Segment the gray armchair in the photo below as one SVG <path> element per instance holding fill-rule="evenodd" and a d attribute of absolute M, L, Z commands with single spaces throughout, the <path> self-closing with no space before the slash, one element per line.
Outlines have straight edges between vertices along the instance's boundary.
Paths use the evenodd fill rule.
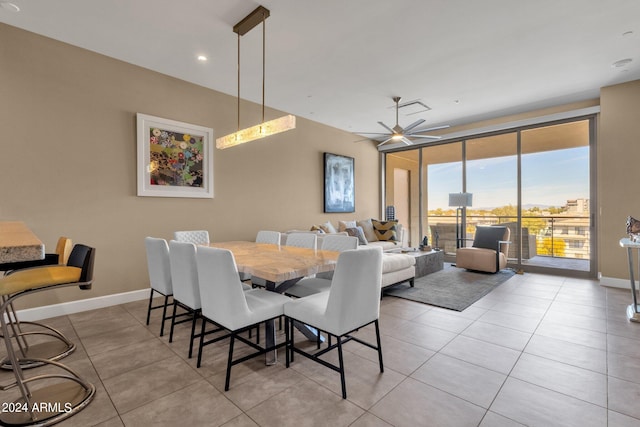
<path fill-rule="evenodd" d="M 507 266 L 507 258 L 510 242 L 510 231 L 508 227 L 504 226 L 477 226 L 472 247 L 464 247 L 456 249 L 456 263 L 457 267 L 472 270 L 495 273 Z"/>

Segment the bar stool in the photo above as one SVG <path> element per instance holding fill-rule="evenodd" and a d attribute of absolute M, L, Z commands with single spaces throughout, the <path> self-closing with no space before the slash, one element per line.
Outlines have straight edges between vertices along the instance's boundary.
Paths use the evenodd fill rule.
<path fill-rule="evenodd" d="M 0 323 L 10 365 L 15 377 L 15 381 L 5 385 L 0 385 L 2 391 L 17 388 L 21 396 L 8 405 L 21 410 L 3 411 L 0 415 L 0 424 L 12 426 L 27 426 L 31 425 L 48 426 L 66 419 L 86 407 L 92 400 L 95 394 L 95 386 L 81 378 L 73 370 L 57 361 L 26 356 L 20 347 L 20 338 L 13 333 L 9 308 L 15 300 L 24 296 L 52 289 L 71 286 L 78 286 L 82 289 L 90 289 L 92 284 L 95 249 L 84 245 L 75 245 L 66 266 L 61 265 L 37 267 L 21 270 L 0 279 L 0 295 L 5 297 L 0 307 Z M 27 378 L 22 367 L 24 362 L 38 362 L 42 365 L 50 365 L 66 372 L 50 373 L 37 375 Z M 32 384 L 45 379 L 45 385 L 37 389 L 32 389 Z M 14 338 L 18 345 L 18 349 L 14 348 Z"/>
<path fill-rule="evenodd" d="M 43 365 L 42 363 L 34 361 L 34 359 L 46 359 L 56 361 L 61 359 L 74 352 L 76 348 L 75 344 L 68 339 L 59 331 L 45 324 L 34 322 L 20 321 L 12 303 L 8 307 L 9 322 L 13 335 L 16 339 L 21 355 L 21 369 L 27 369 Z M 45 259 L 41 260 L 18 262 L 4 265 L 12 268 L 5 270 L 5 276 L 27 268 L 39 267 L 49 265 L 66 265 L 72 249 L 72 240 L 66 237 L 59 237 L 55 253 L 45 255 Z M 27 340 L 27 336 L 49 336 L 56 339 L 30 345 Z M 12 368 L 10 360 L 7 356 L 0 364 L 0 369 L 11 370 Z M 38 329 L 27 332 L 23 331 L 22 325 L 29 325 Z M 2 295 L 0 301 L 5 302 L 10 296 Z"/>

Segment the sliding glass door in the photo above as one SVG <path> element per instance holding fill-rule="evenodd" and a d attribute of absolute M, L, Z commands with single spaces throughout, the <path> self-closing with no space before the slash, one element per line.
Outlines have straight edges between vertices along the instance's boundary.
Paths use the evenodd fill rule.
<path fill-rule="evenodd" d="M 431 245 L 445 251 L 445 260 L 455 263 L 455 252 L 457 245 L 470 243 L 477 225 L 505 224 L 511 231 L 511 245 L 508 256 L 511 267 L 532 271 L 575 273 L 594 276 L 595 268 L 592 214 L 594 200 L 592 184 L 594 117 L 584 119 L 525 128 L 425 146 L 386 154 L 386 205 L 409 206 L 408 225 L 411 231 L 409 245 L 418 246 L 423 237 L 427 236 Z M 461 192 L 472 194 L 472 206 L 463 208 L 449 205 L 449 194 Z M 403 192 L 394 179 L 406 182 L 409 189 Z M 394 199 L 394 194 L 400 194 L 409 199 L 407 203 Z M 399 167 L 406 169 L 408 174 L 393 172 Z"/>

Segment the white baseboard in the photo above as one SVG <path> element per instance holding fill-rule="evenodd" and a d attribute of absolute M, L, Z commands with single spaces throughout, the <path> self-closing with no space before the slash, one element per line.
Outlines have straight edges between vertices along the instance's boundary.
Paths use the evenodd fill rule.
<path fill-rule="evenodd" d="M 623 279 L 607 277 L 604 276 L 600 278 L 600 285 L 602 286 L 618 288 L 626 289 L 630 289 L 630 279 Z M 638 286 L 638 282 L 636 282 L 636 286 Z"/>
<path fill-rule="evenodd" d="M 27 309 L 17 311 L 20 320 L 27 321 L 34 321 L 81 312 L 102 308 L 145 299 L 149 299 L 149 288 L 135 291 L 92 298 L 57 304 Z"/>

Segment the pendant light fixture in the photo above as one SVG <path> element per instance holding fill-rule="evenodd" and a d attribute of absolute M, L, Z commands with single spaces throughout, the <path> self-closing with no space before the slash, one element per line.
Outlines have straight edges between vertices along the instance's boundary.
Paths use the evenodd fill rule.
<path fill-rule="evenodd" d="M 237 132 L 216 139 L 216 147 L 219 149 L 227 148 L 289 130 L 294 129 L 296 125 L 295 121 L 295 116 L 289 115 L 265 122 L 265 34 L 265 19 L 270 16 L 270 11 L 262 6 L 258 6 L 257 8 L 234 26 L 233 30 L 238 36 L 238 59 L 237 63 L 238 79 L 237 114 L 238 121 Z M 248 32 L 262 22 L 263 32 L 262 61 L 262 120 L 261 124 L 251 127 L 243 129 L 240 128 L 240 37 Z"/>

